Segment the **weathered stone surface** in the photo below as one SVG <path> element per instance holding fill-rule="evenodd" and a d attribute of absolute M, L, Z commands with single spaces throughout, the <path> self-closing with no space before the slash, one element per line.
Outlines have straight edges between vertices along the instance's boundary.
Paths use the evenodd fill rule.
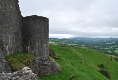
<path fill-rule="evenodd" d="M 21 14 L 19 9 L 18 0 L 0 0 L 0 37 L 3 44 L 2 46 L 5 48 L 2 49 L 3 53 L 7 55 L 12 54 L 18 51 L 21 51 L 22 49 L 22 38 L 21 31 L 22 21 L 21 23 L 22 19 Z"/>
<path fill-rule="evenodd" d="M 48 30 L 49 26 L 49 23 L 48 18 L 40 16 L 39 16 L 33 15 L 35 16 L 28 16 L 23 18 L 23 29 L 22 27 L 23 33 L 23 47 L 25 51 L 31 53 L 35 56 L 41 57 L 45 57 L 49 56 L 48 45 L 48 38 L 49 30 L 48 32 L 49 28 Z"/>
<path fill-rule="evenodd" d="M 57 64 L 56 66 L 55 62 L 51 61 L 53 60 L 49 58 L 48 42 L 49 26 L 49 22 L 48 18 L 40 16 L 33 15 L 33 16 L 24 17 L 23 20 L 23 42 L 24 50 L 27 52 L 32 53 L 35 57 L 30 63 L 29 67 L 30 65 L 30 67 L 36 74 L 41 75 L 47 75 L 61 71 L 60 70 L 58 66 L 57 68 Z"/>
<path fill-rule="evenodd" d="M 4 60 L 4 56 L 1 54 L 1 50 L 0 53 L 0 73 L 5 72 L 11 72 L 10 68 L 7 63 L 5 59 Z"/>
<path fill-rule="evenodd" d="M 49 32 L 49 22 L 48 18 L 40 16 L 35 16 L 37 15 L 32 16 L 24 17 L 21 16 L 21 13 L 19 9 L 18 0 L 0 0 L 0 56 L 2 57 L 0 57 L 1 60 L 0 61 L 1 72 L 8 72 L 10 71 L 8 65 L 7 67 L 7 63 L 4 60 L 4 58 L 2 58 L 6 55 L 12 54 L 18 51 L 25 51 L 30 53 L 34 55 L 34 59 L 29 63 L 29 65 L 34 72 L 39 75 L 47 75 L 58 72 L 60 70 L 56 64 L 53 60 L 49 58 L 48 42 Z M 2 53 L 4 56 L 2 56 Z"/>
<path fill-rule="evenodd" d="M 4 60 L 4 56 L 1 49 L 2 49 L 0 45 L 0 73 L 5 72 L 11 72 L 10 68 L 7 63 L 5 59 Z M 0 44 L 1 46 L 1 42 Z"/>
<path fill-rule="evenodd" d="M 29 64 L 30 68 L 38 75 L 41 76 L 48 75 L 59 72 L 60 70 L 59 66 L 50 58 L 49 57 L 45 57 L 39 58 L 41 57 L 37 57 L 32 60 L 31 61 Z"/>
<path fill-rule="evenodd" d="M 4 49 L 3 44 L 1 38 L 0 39 L 0 73 L 5 72 L 11 72 L 10 68 L 7 63 L 5 59 L 4 60 L 3 49 Z"/>
<path fill-rule="evenodd" d="M 38 80 L 37 77 L 37 75 L 31 72 L 28 71 L 30 70 L 28 70 L 22 69 L 24 70 L 14 72 L 12 73 L 0 73 L 0 80 Z"/>

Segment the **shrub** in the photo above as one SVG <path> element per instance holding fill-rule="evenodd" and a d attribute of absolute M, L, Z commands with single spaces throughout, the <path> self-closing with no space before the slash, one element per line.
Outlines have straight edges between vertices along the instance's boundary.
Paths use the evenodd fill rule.
<path fill-rule="evenodd" d="M 108 71 L 104 70 L 100 70 L 99 72 L 107 78 L 110 79 L 110 75 L 109 75 Z"/>
<path fill-rule="evenodd" d="M 118 63 L 118 57 L 114 57 L 114 58 Z"/>
<path fill-rule="evenodd" d="M 103 64 L 99 64 L 98 67 L 100 68 L 104 68 L 104 65 Z"/>

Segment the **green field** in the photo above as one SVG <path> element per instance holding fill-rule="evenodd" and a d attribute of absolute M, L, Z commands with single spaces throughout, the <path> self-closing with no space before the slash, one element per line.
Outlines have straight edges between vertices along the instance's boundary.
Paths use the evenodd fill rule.
<path fill-rule="evenodd" d="M 105 54 L 88 48 L 72 47 L 71 47 L 64 45 L 54 45 L 54 43 L 51 43 L 49 46 L 49 48 L 53 50 L 55 53 L 57 58 L 54 59 L 56 63 L 60 66 L 61 70 L 59 73 L 50 75 L 51 76 L 39 76 L 39 80 L 118 80 L 118 59 L 114 60 L 115 56 L 114 57 L 112 56 L 105 55 Z M 20 52 L 15 54 L 14 54 L 7 56 L 6 57 L 6 61 L 7 59 L 8 63 L 12 69 L 18 70 L 22 68 L 28 61 L 32 59 L 33 55 L 32 55 L 28 53 Z"/>
<path fill-rule="evenodd" d="M 118 48 L 116 48 L 115 52 L 118 53 Z"/>
<path fill-rule="evenodd" d="M 56 74 L 52 74 L 54 75 L 40 77 L 41 80 L 118 80 L 118 62 L 117 62 L 113 59 L 112 59 L 106 55 L 100 52 L 97 52 L 97 51 L 86 48 L 73 47 L 59 46 L 58 44 L 58 46 L 51 44 L 50 44 L 49 48 L 50 48 L 55 52 L 58 57 L 58 59 L 54 59 L 57 64 L 61 67 L 62 71 Z M 102 74 L 99 72 L 100 70 L 102 73 Z M 103 76 L 106 75 L 107 77 Z"/>

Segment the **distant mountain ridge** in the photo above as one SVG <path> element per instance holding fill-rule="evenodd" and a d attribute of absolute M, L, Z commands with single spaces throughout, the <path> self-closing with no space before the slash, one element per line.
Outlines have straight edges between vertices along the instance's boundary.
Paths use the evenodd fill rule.
<path fill-rule="evenodd" d="M 50 38 L 49 41 L 52 42 L 56 43 L 58 46 L 58 44 L 72 46 L 87 47 L 95 50 L 100 51 L 107 54 L 118 56 L 118 38 L 93 38 L 79 37 L 74 37 L 72 38 L 65 38 L 61 39 L 55 38 Z"/>
<path fill-rule="evenodd" d="M 73 38 L 68 38 L 66 39 L 77 40 L 86 41 L 90 41 L 103 40 L 118 40 L 118 38 L 94 38 L 82 37 L 71 37 Z"/>

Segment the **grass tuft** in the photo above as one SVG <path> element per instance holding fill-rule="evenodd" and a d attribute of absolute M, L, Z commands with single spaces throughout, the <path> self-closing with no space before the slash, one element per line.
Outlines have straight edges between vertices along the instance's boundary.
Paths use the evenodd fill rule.
<path fill-rule="evenodd" d="M 12 54 L 5 57 L 6 61 L 7 61 L 13 71 L 14 71 L 22 69 L 25 65 L 26 64 L 33 58 L 33 55 L 29 53 L 23 52 L 19 52 Z"/>

